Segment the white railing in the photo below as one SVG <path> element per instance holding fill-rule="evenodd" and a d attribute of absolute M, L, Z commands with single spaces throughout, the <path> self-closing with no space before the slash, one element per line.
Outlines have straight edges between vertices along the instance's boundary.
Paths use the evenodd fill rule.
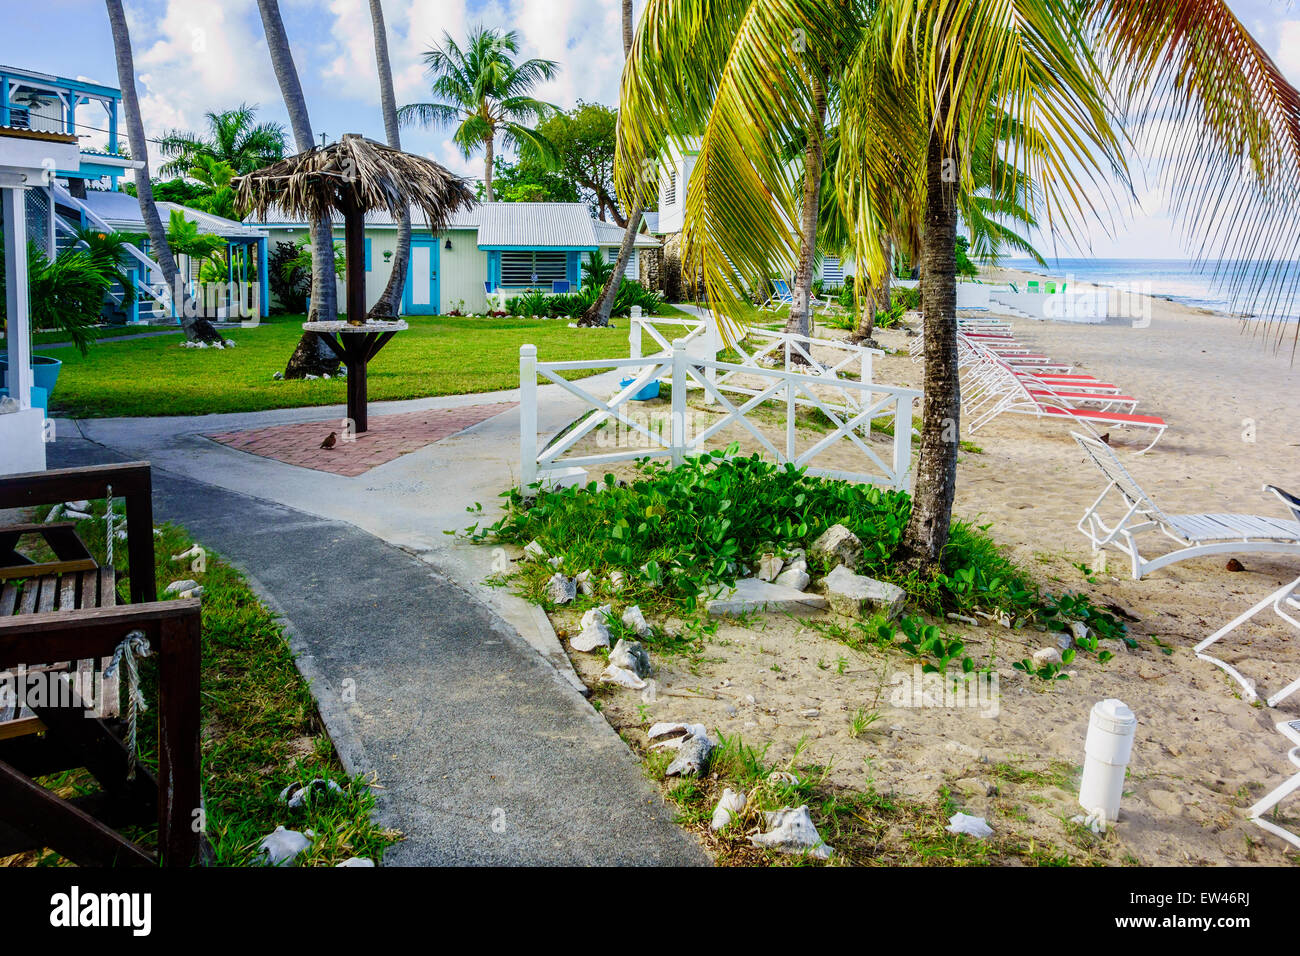
<path fill-rule="evenodd" d="M 706 377 L 720 389 L 740 395 L 757 395 L 763 388 L 748 379 L 755 370 L 769 371 L 774 364 L 787 373 L 805 375 L 834 390 L 840 385 L 844 374 L 856 374 L 860 383 L 872 383 L 874 357 L 884 355 L 883 351 L 832 339 L 817 339 L 797 334 L 748 326 L 743 329 L 744 338 L 730 346 L 740 357 L 739 368 L 721 375 L 714 369 L 708 369 Z M 682 341 L 688 344 L 702 338 L 704 353 L 711 358 L 716 357 L 721 344 L 713 323 L 703 319 L 672 319 L 632 316 L 629 327 L 629 356 L 636 359 L 644 355 L 643 336 L 648 335 L 661 349 L 650 356 L 658 359 L 670 354 L 672 346 L 656 325 L 681 326 L 692 330 Z M 820 401 L 827 402 L 842 412 L 856 410 L 860 392 L 853 389 L 844 389 L 832 400 L 823 388 Z M 806 399 L 800 398 L 798 404 L 810 404 Z"/>
<path fill-rule="evenodd" d="M 521 483 L 524 488 L 547 481 L 558 471 L 646 458 L 667 457 L 675 467 L 687 456 L 704 453 L 725 429 L 739 427 L 778 464 L 791 463 L 815 475 L 883 485 L 903 491 L 910 487 L 913 403 L 921 397 L 920 391 L 851 380 L 836 380 L 836 387 L 856 393 L 851 407 L 838 406 L 817 393 L 818 377 L 799 372 L 722 362 L 689 355 L 685 338 L 674 341 L 667 353 L 656 356 L 539 363 L 535 346 L 525 344 L 520 350 L 521 420 Z M 538 379 L 539 375 L 580 400 L 589 410 L 543 448 L 538 448 Z M 627 410 L 630 402 L 647 384 L 662 380 L 671 384 L 671 413 L 666 434 Z M 632 380 L 607 401 L 563 376 L 564 372 L 610 370 L 635 370 Z M 611 424 L 625 429 L 639 445 L 630 449 L 622 441 L 611 451 L 573 455 L 581 440 Z M 801 449 L 796 410 L 801 406 L 815 408 L 829 422 L 830 430 Z M 847 447 L 859 454 L 862 470 L 818 468 L 812 462 L 830 449 Z M 770 437 L 756 422 L 753 413 L 762 406 L 784 407 L 784 436 Z M 761 379 L 761 384 L 741 403 L 720 384 L 730 374 L 741 373 Z M 689 388 L 701 388 L 712 409 L 695 416 L 702 423 L 695 429 L 688 420 L 686 399 Z M 883 458 L 872 445 L 872 425 L 882 418 L 892 425 L 891 451 Z"/>

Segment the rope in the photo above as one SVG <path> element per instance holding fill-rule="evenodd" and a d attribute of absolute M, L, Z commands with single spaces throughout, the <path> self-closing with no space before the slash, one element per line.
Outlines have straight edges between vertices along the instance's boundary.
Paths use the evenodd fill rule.
<path fill-rule="evenodd" d="M 112 568 L 114 561 L 114 512 L 112 488 L 109 484 L 106 490 L 106 562 L 108 567 Z"/>
<path fill-rule="evenodd" d="M 137 713 L 147 711 L 147 705 L 139 686 L 137 660 L 151 655 L 150 645 L 143 631 L 134 629 L 117 645 L 110 662 L 104 671 L 104 678 L 114 677 L 121 662 L 125 661 L 127 674 L 127 734 L 128 768 L 127 780 L 133 781 L 136 776 L 137 752 Z"/>

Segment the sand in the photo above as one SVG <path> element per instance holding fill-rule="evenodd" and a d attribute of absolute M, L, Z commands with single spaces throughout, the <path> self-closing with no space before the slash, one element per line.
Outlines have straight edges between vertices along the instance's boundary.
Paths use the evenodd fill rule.
<path fill-rule="evenodd" d="M 1225 570 L 1226 556 L 1187 561 L 1133 582 L 1122 556 L 1115 554 L 1091 585 L 1074 563 L 1095 563 L 1075 522 L 1104 486 L 1100 475 L 1080 454 L 1064 425 L 1016 416 L 997 420 L 967 439 L 982 449 L 960 457 L 956 515 L 989 526 L 989 533 L 1050 590 L 1079 589 L 1129 610 L 1138 647 L 1103 665 L 1083 654 L 1069 669 L 1073 679 L 1047 684 L 1012 670 L 1012 662 L 1052 643 L 1047 634 L 949 624 L 978 662 L 994 660 L 999 682 L 995 716 L 982 716 L 980 707 L 912 706 L 897 693 L 912 676 L 911 663 L 899 653 L 853 650 L 802 622 L 778 616 L 721 627 L 699 660 L 657 659 L 660 700 L 644 706 L 637 692 L 622 689 L 602 694 L 602 712 L 633 740 L 649 720 L 689 720 L 769 748 L 769 758 L 788 759 L 803 740 L 802 762 L 830 765 L 833 784 L 934 799 L 945 787 L 967 811 L 987 816 L 994 827 L 1068 848 L 1079 838 L 1066 821 L 1077 813 L 1077 780 L 1090 708 L 1097 700 L 1117 696 L 1135 710 L 1139 723 L 1121 820 L 1098 846 L 1102 858 L 1118 864 L 1275 864 L 1300 860 L 1294 849 L 1248 822 L 1244 809 L 1294 771 L 1275 722 L 1300 717 L 1300 692 L 1274 710 L 1242 701 L 1239 687 L 1217 668 L 1194 657 L 1190 648 L 1237 613 L 1300 573 L 1300 557 L 1242 555 L 1243 573 Z M 1095 326 L 1013 319 L 1021 340 L 1140 396 L 1139 412 L 1165 417 L 1171 427 L 1153 451 L 1138 457 L 1122 433 L 1114 434 L 1121 459 L 1166 512 L 1243 512 L 1285 516 L 1278 501 L 1259 490 L 1266 481 L 1300 491 L 1300 369 L 1228 318 L 1153 298 L 1149 327 L 1117 323 Z M 1270 693 L 1300 676 L 1300 635 L 1269 616 L 1220 646 L 1223 656 Z M 903 332 L 882 332 L 883 345 L 903 352 L 877 361 L 875 379 L 883 383 L 918 386 L 921 369 L 909 361 Z M 601 667 L 590 655 L 572 653 L 582 676 L 594 684 Z M 1300 800 L 1291 798 L 1282 819 L 1300 831 Z M 864 734 L 850 732 L 857 713 L 878 715 Z M 718 699 L 665 696 L 665 691 L 713 693 Z M 860 457 L 845 448 L 840 465 L 851 466 Z"/>

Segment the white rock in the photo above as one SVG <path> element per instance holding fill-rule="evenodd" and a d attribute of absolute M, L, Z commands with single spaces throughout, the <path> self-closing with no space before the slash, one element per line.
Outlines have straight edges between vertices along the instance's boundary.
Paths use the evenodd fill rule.
<path fill-rule="evenodd" d="M 778 586 L 789 588 L 798 591 L 805 591 L 812 580 L 806 569 L 792 566 L 783 571 L 775 578 L 774 583 Z"/>
<path fill-rule="evenodd" d="M 603 683 L 614 683 L 635 690 L 645 689 L 648 685 L 637 674 L 630 670 L 610 663 L 602 673 L 600 679 Z"/>
<path fill-rule="evenodd" d="M 575 582 L 578 588 L 584 596 L 590 596 L 594 595 L 595 591 L 592 572 L 589 570 L 584 570 L 575 577 Z"/>
<path fill-rule="evenodd" d="M 618 592 L 622 591 L 626 585 L 626 577 L 622 571 L 616 570 L 610 574 L 610 585 L 613 591 Z"/>
<path fill-rule="evenodd" d="M 301 832 L 288 830 L 283 826 L 277 826 L 273 832 L 264 838 L 258 848 L 263 855 L 262 863 L 277 866 L 289 863 L 311 846 L 311 840 Z"/>
<path fill-rule="evenodd" d="M 818 537 L 811 547 L 810 554 L 815 557 L 829 558 L 851 569 L 857 565 L 862 553 L 862 542 L 843 524 L 834 524 Z"/>
<path fill-rule="evenodd" d="M 71 511 L 86 512 L 90 511 L 90 501 L 83 499 L 65 502 L 64 506 Z"/>
<path fill-rule="evenodd" d="M 579 651 L 590 652 L 599 647 L 608 647 L 610 635 L 606 616 L 612 612 L 610 605 L 602 605 L 584 613 L 581 622 L 581 630 L 580 634 L 570 639 L 571 647 Z"/>
<path fill-rule="evenodd" d="M 547 559 L 547 554 L 545 550 L 538 541 L 534 540 L 524 547 L 523 561 L 543 561 Z"/>
<path fill-rule="evenodd" d="M 1037 651 L 1032 655 L 1032 659 L 1035 665 L 1039 667 L 1051 664 L 1058 664 L 1062 663 L 1062 656 L 1060 651 L 1055 647 L 1046 647 Z"/>
<path fill-rule="evenodd" d="M 558 572 L 548 580 L 545 590 L 546 598 L 553 603 L 559 605 L 570 603 L 577 597 L 577 587 L 574 580 Z"/>
<path fill-rule="evenodd" d="M 561 568 L 563 564 L 563 556 L 556 556 L 548 559 L 546 563 L 557 570 Z"/>
<path fill-rule="evenodd" d="M 633 630 L 638 636 L 645 637 L 650 635 L 651 630 L 638 605 L 633 605 L 625 610 L 621 619 L 623 624 Z"/>
<path fill-rule="evenodd" d="M 750 837 L 752 845 L 790 854 L 806 855 L 825 860 L 834 852 L 823 840 L 811 818 L 807 805 L 792 809 L 784 806 L 781 810 L 764 812 L 770 829 L 765 833 Z"/>
<path fill-rule="evenodd" d="M 1073 638 L 1077 641 L 1082 641 L 1087 639 L 1091 632 L 1087 625 L 1080 621 L 1072 621 L 1069 626 Z"/>
<path fill-rule="evenodd" d="M 841 614 L 856 617 L 866 611 L 881 610 L 891 619 L 902 612 L 906 597 L 905 592 L 897 586 L 868 577 L 855 574 L 842 565 L 837 567 L 823 579 L 822 583 L 831 608 Z"/>
<path fill-rule="evenodd" d="M 180 592 L 179 597 L 183 599 L 201 597 L 204 593 L 204 587 L 200 585 Z"/>
<path fill-rule="evenodd" d="M 784 565 L 784 561 L 776 555 L 769 552 L 761 556 L 755 575 L 758 579 L 767 582 L 773 582 L 780 573 Z"/>
<path fill-rule="evenodd" d="M 674 722 L 656 722 L 647 732 L 647 739 L 666 738 L 653 745 L 651 749 L 664 748 L 677 749 L 688 736 L 707 736 L 707 730 L 703 724 L 690 724 Z"/>
<path fill-rule="evenodd" d="M 367 858 L 352 857 L 337 864 L 335 868 L 350 867 L 375 867 L 374 861 Z"/>
<path fill-rule="evenodd" d="M 692 734 L 683 739 L 678 750 L 678 754 L 665 771 L 665 776 L 690 776 L 701 777 L 706 774 L 713 745 L 712 741 L 705 734 Z"/>
<path fill-rule="evenodd" d="M 196 544 L 189 549 L 178 554 L 170 556 L 170 560 L 173 562 L 185 561 L 195 557 L 199 557 L 204 553 L 202 548 Z"/>
<path fill-rule="evenodd" d="M 45 519 L 45 523 L 51 523 L 59 519 L 65 507 L 63 504 L 56 504 L 49 511 Z"/>
<path fill-rule="evenodd" d="M 92 516 L 87 512 L 76 510 L 70 508 L 63 511 L 63 518 L 73 520 L 83 520 L 88 519 Z"/>
<path fill-rule="evenodd" d="M 950 819 L 949 824 L 945 829 L 949 832 L 955 834 L 963 834 L 982 839 L 992 835 L 993 830 L 984 818 L 968 815 L 960 812 L 953 815 Z"/>
<path fill-rule="evenodd" d="M 195 589 L 199 586 L 198 582 L 190 579 L 185 579 L 172 582 L 165 589 L 164 594 L 174 594 Z"/>
<path fill-rule="evenodd" d="M 337 782 L 317 777 L 306 784 L 294 783 L 283 789 L 280 794 L 280 801 L 292 809 L 297 809 L 331 799 L 335 796 L 341 796 L 344 792 Z"/>
<path fill-rule="evenodd" d="M 632 672 L 639 678 L 647 677 L 653 670 L 648 654 L 639 642 L 619 639 L 608 657 L 610 665 Z"/>
<path fill-rule="evenodd" d="M 756 578 L 746 578 L 738 581 L 736 587 L 716 597 L 705 595 L 707 612 L 711 616 L 748 613 L 754 611 L 774 610 L 795 613 L 825 609 L 828 600 L 819 595 L 805 593 L 793 588 L 762 581 Z"/>
<path fill-rule="evenodd" d="M 711 822 L 711 829 L 716 832 L 721 830 L 733 823 L 743 811 L 746 803 L 746 796 L 727 787 L 713 812 Z"/>
<path fill-rule="evenodd" d="M 1062 632 L 1056 632 L 1051 635 L 1055 640 L 1058 647 L 1062 652 L 1070 648 L 1074 642 L 1074 638 L 1070 633 Z"/>

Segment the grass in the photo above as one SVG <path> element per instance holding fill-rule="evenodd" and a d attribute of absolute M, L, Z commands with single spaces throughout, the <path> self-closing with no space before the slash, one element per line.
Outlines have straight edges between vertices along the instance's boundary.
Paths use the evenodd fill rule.
<path fill-rule="evenodd" d="M 259 841 L 278 825 L 317 834 L 311 848 L 297 861 L 299 866 L 332 866 L 354 855 L 377 860 L 400 835 L 377 826 L 371 818 L 375 799 L 365 780 L 347 776 L 319 720 L 314 700 L 296 667 L 281 625 L 256 597 L 241 574 L 215 554 L 207 552 L 203 571 L 169 559 L 195 543 L 183 528 L 166 524 L 155 539 L 155 564 L 160 590 L 173 579 L 190 578 L 204 585 L 201 675 L 202 717 L 201 753 L 206 832 L 216 866 L 242 866 L 257 863 Z M 281 789 L 296 781 L 304 783 L 315 778 L 333 780 L 346 791 L 342 796 L 302 810 L 290 810 L 277 800 Z M 156 711 L 152 708 L 141 715 L 139 735 L 141 764 L 156 772 Z M 104 556 L 103 502 L 94 502 L 96 516 L 79 522 L 79 534 L 102 564 Z M 86 792 L 97 786 L 84 770 L 62 773 L 40 781 L 65 796 Z M 141 661 L 142 688 L 150 704 L 157 702 L 156 657 Z M 63 858 L 49 851 L 9 859 L 10 864 L 65 865 Z M 149 848 L 156 846 L 156 832 L 136 828 L 127 834 Z M 119 571 L 124 565 L 124 547 L 116 548 Z"/>
<path fill-rule="evenodd" d="M 864 793 L 833 786 L 827 782 L 827 768 L 800 764 L 798 751 L 782 768 L 767 762 L 765 751 L 756 750 L 738 737 L 719 735 L 719 745 L 712 753 L 708 779 L 668 778 L 663 774 L 674 753 L 661 750 L 645 754 L 646 774 L 660 785 L 677 811 L 678 822 L 696 833 L 719 866 L 796 866 L 821 864 L 815 858 L 756 848 L 745 835 L 758 828 L 767 831 L 764 811 L 806 805 L 824 841 L 834 850 L 826 865 L 894 866 L 1097 865 L 1106 859 L 1096 840 L 1065 830 L 1068 847 L 1049 846 L 1013 833 L 1008 825 L 995 825 L 995 836 L 981 840 L 946 832 L 948 821 L 963 805 L 945 790 L 928 802 L 880 792 L 869 786 Z M 748 796 L 744 812 L 717 834 L 710 829 L 711 815 L 726 787 Z M 1016 820 L 1016 807 L 998 800 L 997 808 L 1007 817 Z"/>
<path fill-rule="evenodd" d="M 97 339 L 132 336 L 167 330 L 157 326 L 141 325 L 102 325 L 89 330 L 91 337 Z M 67 333 L 60 330 L 38 331 L 32 334 L 32 346 L 38 349 L 43 346 L 64 345 L 70 342 Z M 0 351 L 7 349 L 7 339 L 0 334 Z"/>
<path fill-rule="evenodd" d="M 183 349 L 181 334 L 99 344 L 84 358 L 72 350 L 59 350 L 64 363 L 53 401 L 55 414 L 79 418 L 209 414 L 339 404 L 346 400 L 346 382 L 340 379 L 274 381 L 273 374 L 282 370 L 301 334 L 302 316 L 278 316 L 254 328 L 225 330 L 223 334 L 238 344 L 233 350 Z M 518 351 L 521 344 L 536 344 L 541 361 L 580 360 L 626 356 L 626 319 L 617 319 L 613 329 L 570 329 L 565 321 L 434 316 L 409 318 L 410 331 L 398 333 L 368 368 L 369 400 L 381 401 L 494 391 L 518 387 Z M 581 377 L 592 373 L 578 370 L 569 377 Z"/>

